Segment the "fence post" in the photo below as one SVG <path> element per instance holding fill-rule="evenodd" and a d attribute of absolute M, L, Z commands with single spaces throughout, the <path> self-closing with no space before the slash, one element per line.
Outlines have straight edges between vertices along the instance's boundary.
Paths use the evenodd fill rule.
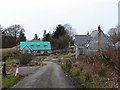
<path fill-rule="evenodd" d="M 2 75 L 5 76 L 6 76 L 6 56 L 4 57 L 3 58 L 2 62 L 3 62 Z"/>

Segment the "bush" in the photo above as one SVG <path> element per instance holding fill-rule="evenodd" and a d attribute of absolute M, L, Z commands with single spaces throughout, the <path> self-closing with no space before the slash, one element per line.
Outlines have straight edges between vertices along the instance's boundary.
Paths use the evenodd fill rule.
<path fill-rule="evenodd" d="M 101 77 L 105 77 L 106 75 L 106 74 L 105 70 L 102 70 L 98 72 L 98 75 Z"/>
<path fill-rule="evenodd" d="M 80 74 L 80 70 L 77 68 L 73 68 L 70 70 L 70 74 L 74 77 L 78 77 Z"/>
<path fill-rule="evenodd" d="M 19 63 L 22 65 L 28 64 L 32 59 L 32 55 L 28 54 L 21 54 L 19 57 Z"/>
<path fill-rule="evenodd" d="M 69 72 L 72 67 L 73 66 L 69 63 L 66 63 L 62 65 L 62 67 L 65 71 Z"/>

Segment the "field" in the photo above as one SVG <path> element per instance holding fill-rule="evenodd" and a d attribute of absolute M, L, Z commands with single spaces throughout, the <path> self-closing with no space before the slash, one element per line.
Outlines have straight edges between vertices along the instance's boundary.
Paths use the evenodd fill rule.
<path fill-rule="evenodd" d="M 15 53 L 17 53 L 15 52 L 19 50 L 19 44 L 18 46 L 11 48 L 0 49 L 0 55 L 5 56 L 10 56 Z"/>

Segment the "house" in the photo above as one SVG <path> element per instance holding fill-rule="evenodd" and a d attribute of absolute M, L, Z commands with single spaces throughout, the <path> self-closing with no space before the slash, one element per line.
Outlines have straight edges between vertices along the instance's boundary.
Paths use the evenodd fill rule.
<path fill-rule="evenodd" d="M 105 34 L 103 32 L 100 27 L 99 25 L 98 30 L 93 31 L 89 36 L 89 34 L 87 35 L 75 35 L 75 39 L 76 53 L 76 58 L 77 58 L 81 55 L 87 55 L 91 53 L 92 52 L 94 52 L 100 50 L 106 50 L 110 45 L 111 47 L 112 43 L 109 37 Z"/>
<path fill-rule="evenodd" d="M 115 48 L 118 48 L 116 49 L 120 48 L 120 41 L 119 41 L 115 44 Z"/>
<path fill-rule="evenodd" d="M 37 42 L 39 41 L 28 41 L 26 42 L 20 42 L 20 49 L 23 53 L 27 53 L 36 55 L 45 54 L 50 54 L 51 49 L 51 45 L 50 42 L 45 42 L 41 41 Z"/>
<path fill-rule="evenodd" d="M 75 39 L 74 43 L 75 41 L 76 53 L 76 57 L 77 59 L 79 55 L 81 55 L 85 54 L 85 50 L 87 46 L 87 44 L 91 41 L 92 37 L 89 35 L 75 35 Z"/>

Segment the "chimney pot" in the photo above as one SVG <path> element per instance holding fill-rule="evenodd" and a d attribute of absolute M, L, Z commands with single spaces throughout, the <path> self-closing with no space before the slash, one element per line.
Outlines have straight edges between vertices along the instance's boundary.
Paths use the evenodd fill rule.
<path fill-rule="evenodd" d="M 100 24 L 98 27 L 98 30 L 101 30 Z"/>

